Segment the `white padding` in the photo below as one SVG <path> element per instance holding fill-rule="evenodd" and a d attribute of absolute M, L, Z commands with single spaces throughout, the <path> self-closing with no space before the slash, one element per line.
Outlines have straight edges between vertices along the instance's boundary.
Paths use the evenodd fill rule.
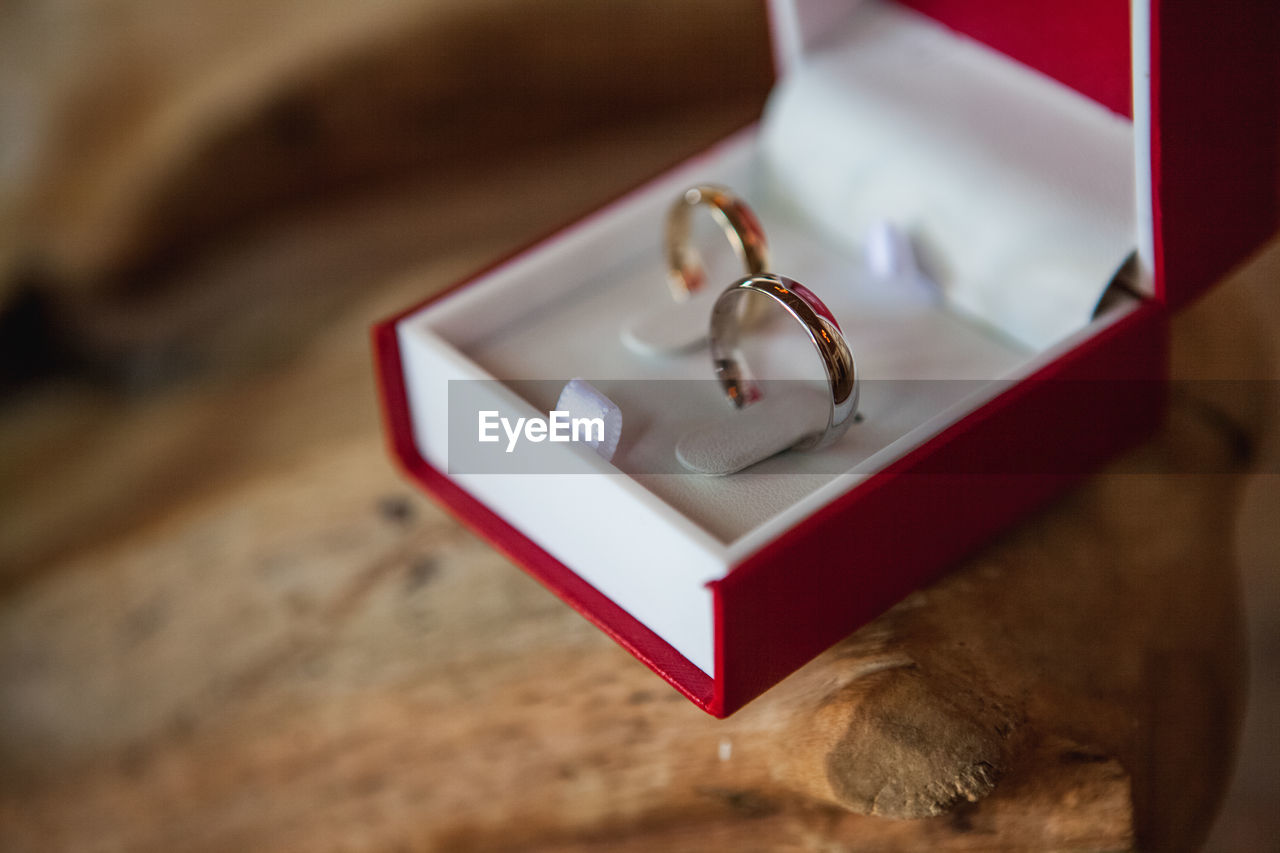
<path fill-rule="evenodd" d="M 629 350 L 645 357 L 664 356 L 699 349 L 707 343 L 711 311 L 724 287 L 718 286 L 706 286 L 681 303 L 664 298 L 662 294 L 655 294 L 653 307 L 636 315 L 623 325 L 622 340 Z"/>
<path fill-rule="evenodd" d="M 567 411 L 571 420 L 586 419 L 601 419 L 604 424 L 603 436 L 589 432 L 582 442 L 594 448 L 600 456 L 607 461 L 612 460 L 621 436 L 623 420 L 621 410 L 609 398 L 583 379 L 575 378 L 567 383 L 562 390 L 555 407 L 557 411 Z"/>
<path fill-rule="evenodd" d="M 871 223 L 887 217 L 923 241 L 949 303 L 1031 348 L 1040 350 L 1087 326 L 1103 290 L 1135 246 L 1133 124 L 1070 89 L 920 15 L 889 4 L 867 2 L 851 14 L 848 33 L 789 74 L 771 96 L 764 126 L 764 146 L 773 191 L 826 235 L 855 251 Z"/>
<path fill-rule="evenodd" d="M 878 220 L 871 225 L 867 232 L 864 261 L 869 274 L 884 281 L 893 282 L 903 288 L 911 288 L 935 298 L 941 294 L 938 284 L 922 269 L 910 236 L 905 230 L 886 220 Z"/>
<path fill-rule="evenodd" d="M 769 394 L 742 410 L 727 408 L 723 416 L 703 423 L 681 436 L 676 445 L 676 455 L 681 464 L 695 473 L 719 476 L 734 474 L 791 448 L 823 427 L 830 406 L 828 398 L 814 388 L 791 386 L 773 394 Z"/>

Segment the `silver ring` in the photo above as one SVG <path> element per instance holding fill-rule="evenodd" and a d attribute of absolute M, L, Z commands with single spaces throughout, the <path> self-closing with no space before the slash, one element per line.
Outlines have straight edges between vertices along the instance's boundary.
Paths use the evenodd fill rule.
<path fill-rule="evenodd" d="M 740 300 L 756 293 L 771 297 L 799 322 L 814 345 L 826 371 L 831 400 L 826 428 L 796 444 L 792 449 L 809 450 L 827 446 L 840 437 L 854 420 L 859 398 L 859 383 L 853 356 L 836 320 L 824 303 L 804 286 L 789 278 L 770 274 L 747 276 L 729 286 L 717 299 L 712 311 L 710 326 L 710 346 L 715 372 L 729 400 L 735 407 L 742 408 L 760 397 L 760 388 L 743 355 L 741 344 Z"/>

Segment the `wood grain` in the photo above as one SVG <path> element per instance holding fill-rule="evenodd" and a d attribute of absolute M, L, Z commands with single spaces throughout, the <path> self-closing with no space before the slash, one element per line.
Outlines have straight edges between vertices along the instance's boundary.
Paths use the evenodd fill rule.
<path fill-rule="evenodd" d="M 1238 711 L 1240 646 L 1228 543 L 1237 486 L 1235 444 L 1195 406 L 1180 404 L 1165 434 L 935 585 L 918 593 L 725 723 L 709 719 L 433 505 L 410 493 L 389 468 L 376 427 L 360 326 L 389 303 L 439 285 L 450 270 L 438 268 L 404 279 L 316 337 L 289 365 L 251 382 L 156 403 L 152 418 L 118 424 L 120 443 L 169 444 L 175 461 L 198 458 L 211 428 L 183 410 L 220 411 L 244 452 L 260 441 L 272 451 L 136 516 L 129 529 L 52 562 L 6 595 L 0 617 L 2 835 L 10 849 L 397 849 L 557 849 L 740 846 L 744 849 L 874 847 L 1115 849 L 1174 826 L 1187 846 L 1202 832 L 1220 791 Z M 1194 321 L 1232 332 L 1209 340 L 1218 358 L 1249 357 L 1240 305 L 1225 299 L 1201 308 Z M 339 398 L 354 414 L 306 427 Z M 902 816 L 947 813 L 906 823 L 856 815 L 849 810 Z M 1187 474 L 1186 459 L 1217 473 Z"/>
<path fill-rule="evenodd" d="M 684 110 L 740 106 L 738 124 L 754 118 L 772 77 L 762 5 L 754 0 L 704 0 L 700 3 L 569 0 L 375 0 L 358 5 L 295 0 L 172 1 L 112 0 L 105 3 L 5 4 L 0 17 L 0 124 L 22 131 L 0 137 L 0 289 L 28 280 L 73 302 L 95 294 L 125 296 L 169 283 L 163 273 L 202 242 L 233 239 L 259 218 L 355 186 L 402 180 L 407 170 L 447 171 L 619 125 L 636 125 Z M 733 49 L 730 63 L 707 44 Z"/>

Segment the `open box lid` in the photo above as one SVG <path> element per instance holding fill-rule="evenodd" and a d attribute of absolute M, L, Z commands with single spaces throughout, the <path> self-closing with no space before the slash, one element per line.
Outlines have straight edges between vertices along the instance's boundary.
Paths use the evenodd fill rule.
<path fill-rule="evenodd" d="M 1140 256 L 1153 277 L 1156 297 L 1176 308 L 1198 297 L 1271 235 L 1280 223 L 1280 10 L 1275 0 L 1246 0 L 1224 4 L 1175 3 L 1156 0 L 1081 0 L 1071 3 L 1040 4 L 1009 0 L 900 0 L 906 5 L 1067 85 L 1113 111 L 1134 120 Z M 836 31 L 860 0 L 770 0 L 775 52 L 780 74 L 803 60 L 806 51 L 819 46 L 825 34 Z"/>

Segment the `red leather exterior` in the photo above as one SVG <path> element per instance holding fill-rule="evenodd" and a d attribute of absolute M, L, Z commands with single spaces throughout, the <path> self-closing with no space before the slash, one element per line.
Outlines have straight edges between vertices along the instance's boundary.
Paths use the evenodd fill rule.
<path fill-rule="evenodd" d="M 1130 56 L 1130 14 L 1127 0 L 1077 0 L 1065 3 L 1028 2 L 1024 0 L 901 0 L 903 4 L 927 15 L 1075 89 L 1121 115 L 1132 117 L 1132 80 Z"/>
<path fill-rule="evenodd" d="M 1106 460 L 1152 433 L 1163 417 L 1167 363 L 1167 314 L 1152 302 L 1016 386 L 778 538 L 715 584 L 717 691 L 712 711 L 723 716 L 732 712 L 916 588 L 932 580 L 956 560 L 1081 478 Z"/>
<path fill-rule="evenodd" d="M 1152 0 L 1152 153 L 1157 292 L 1175 310 L 1207 291 L 1232 267 L 1245 259 L 1280 227 L 1280 4 L 1273 0 L 1240 0 L 1212 4 Z"/>

